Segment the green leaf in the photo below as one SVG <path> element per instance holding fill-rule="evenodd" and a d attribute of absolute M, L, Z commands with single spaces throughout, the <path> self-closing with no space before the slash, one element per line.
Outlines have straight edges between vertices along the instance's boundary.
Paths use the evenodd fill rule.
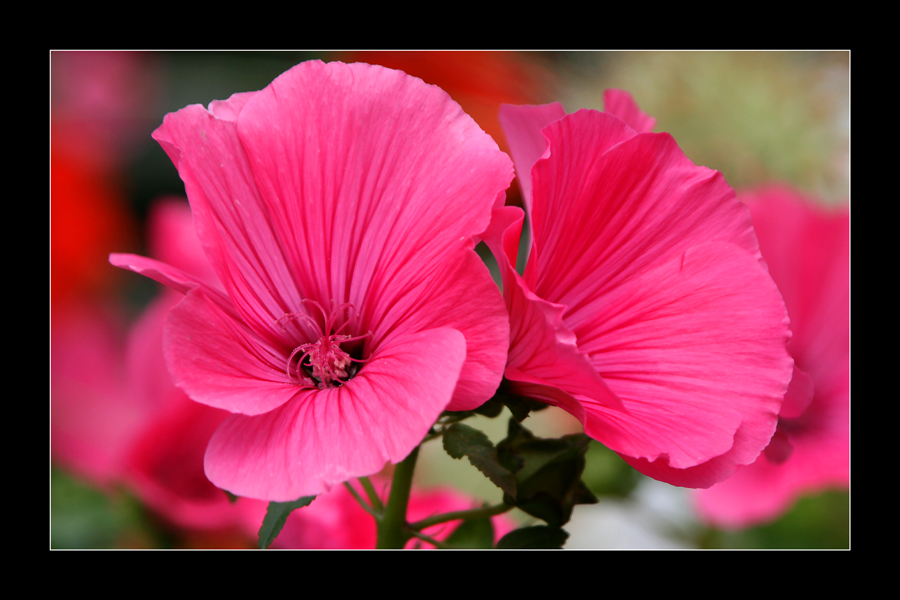
<path fill-rule="evenodd" d="M 507 380 L 503 379 L 499 388 L 495 395 L 490 401 L 497 401 L 507 406 L 515 419 L 521 423 L 533 411 L 543 410 L 550 405 L 524 396 L 521 396 L 511 391 L 510 386 Z"/>
<path fill-rule="evenodd" d="M 460 524 L 444 542 L 444 544 L 451 548 L 464 549 L 489 549 L 493 547 L 494 532 L 492 523 L 489 517 L 473 519 L 467 520 Z"/>
<path fill-rule="evenodd" d="M 270 502 L 261 527 L 259 531 L 259 538 L 258 547 L 261 549 L 267 548 L 271 544 L 281 531 L 289 515 L 293 510 L 307 506 L 315 499 L 315 496 L 306 496 L 291 502 Z"/>
<path fill-rule="evenodd" d="M 503 412 L 504 404 L 500 399 L 493 397 L 474 410 L 475 413 L 492 418 L 499 416 Z"/>
<path fill-rule="evenodd" d="M 585 455 L 590 445 L 590 438 L 583 434 L 569 435 L 556 439 L 538 438 L 513 419 L 509 420 L 508 437 L 497 445 L 498 461 L 515 475 L 517 493 L 516 497 L 504 496 L 504 502 L 515 505 L 526 513 L 546 521 L 550 526 L 560 527 L 570 520 L 574 505 L 596 503 L 597 499 L 580 479 L 585 467 Z"/>
<path fill-rule="evenodd" d="M 238 496 L 237 496 L 226 490 L 222 490 L 226 495 L 230 503 L 233 504 L 238 500 Z"/>
<path fill-rule="evenodd" d="M 531 406 L 525 402 L 523 398 L 516 396 L 508 396 L 504 398 L 505 405 L 506 404 L 515 419 L 519 422 L 523 421 L 524 419 L 528 417 L 531 410 Z"/>
<path fill-rule="evenodd" d="M 503 537 L 497 544 L 497 549 L 561 549 L 569 534 L 561 528 L 541 525 L 517 529 L 512 531 Z"/>
<path fill-rule="evenodd" d="M 499 462 L 496 448 L 486 435 L 480 431 L 463 424 L 455 423 L 445 430 L 442 440 L 445 451 L 454 459 L 460 459 L 464 456 L 493 483 L 511 497 L 515 497 L 517 492 L 515 476 Z"/>
<path fill-rule="evenodd" d="M 476 414 L 475 411 L 444 411 L 438 419 L 437 423 L 443 425 L 447 425 L 470 418 Z"/>

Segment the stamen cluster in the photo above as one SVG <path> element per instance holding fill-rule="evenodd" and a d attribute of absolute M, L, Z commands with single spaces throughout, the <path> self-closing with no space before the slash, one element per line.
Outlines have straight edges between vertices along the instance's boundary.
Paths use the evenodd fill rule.
<path fill-rule="evenodd" d="M 285 314 L 278 320 L 284 328 L 284 321 L 294 318 L 302 319 L 312 328 L 316 337 L 315 341 L 297 346 L 288 357 L 286 365 L 286 373 L 293 382 L 292 365 L 296 356 L 300 355 L 295 368 L 299 384 L 304 388 L 323 389 L 340 386 L 352 376 L 350 368 L 352 362 L 367 362 L 352 357 L 339 346 L 343 343 L 358 340 L 370 336 L 371 332 L 357 336 L 339 334 L 355 316 L 355 309 L 351 303 L 345 303 L 335 306 L 329 315 L 321 305 L 313 300 L 306 299 L 301 302 L 308 302 L 316 306 L 321 312 L 325 322 L 324 329 L 319 326 L 318 322 L 307 314 L 298 312 Z M 331 333 L 338 317 L 347 308 L 352 313 L 339 328 Z"/>

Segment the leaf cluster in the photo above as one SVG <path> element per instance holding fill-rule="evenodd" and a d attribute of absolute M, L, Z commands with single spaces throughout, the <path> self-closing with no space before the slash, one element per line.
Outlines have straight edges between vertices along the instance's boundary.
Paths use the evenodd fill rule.
<path fill-rule="evenodd" d="M 590 438 L 583 434 L 566 435 L 560 438 L 539 438 L 522 426 L 515 414 L 509 421 L 507 437 L 495 446 L 485 434 L 467 425 L 457 422 L 450 425 L 443 431 L 443 445 L 446 452 L 456 460 L 464 457 L 504 492 L 503 502 L 545 521 L 548 525 L 522 528 L 508 534 L 498 544 L 497 548 L 559 548 L 569 535 L 561 528 L 570 519 L 574 505 L 596 503 L 597 499 L 580 478 L 586 464 L 585 455 L 590 445 Z M 466 522 L 459 527 L 466 532 L 475 527 Z"/>

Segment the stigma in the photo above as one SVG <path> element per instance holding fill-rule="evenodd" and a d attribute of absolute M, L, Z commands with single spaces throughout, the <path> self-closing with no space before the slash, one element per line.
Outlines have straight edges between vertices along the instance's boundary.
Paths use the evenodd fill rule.
<path fill-rule="evenodd" d="M 299 384 L 303 389 L 326 389 L 340 386 L 353 377 L 360 367 L 356 363 L 365 363 L 365 360 L 352 357 L 348 352 L 341 348 L 341 344 L 355 341 L 371 336 L 371 332 L 361 335 L 354 336 L 341 333 L 356 316 L 355 308 L 350 302 L 334 306 L 330 313 L 326 313 L 324 308 L 316 301 L 305 299 L 300 302 L 315 305 L 324 317 L 324 328 L 320 327 L 318 321 L 304 312 L 287 313 L 277 321 L 284 329 L 284 323 L 291 319 L 300 319 L 313 329 L 315 340 L 295 347 L 286 361 L 286 373 L 291 382 Z M 341 326 L 335 329 L 338 320 L 346 310 L 349 313 Z"/>

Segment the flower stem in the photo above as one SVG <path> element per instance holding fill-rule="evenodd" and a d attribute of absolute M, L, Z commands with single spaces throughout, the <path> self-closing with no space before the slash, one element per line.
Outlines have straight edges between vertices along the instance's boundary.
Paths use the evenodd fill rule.
<path fill-rule="evenodd" d="M 471 519 L 489 517 L 505 513 L 514 507 L 502 502 L 501 504 L 474 509 L 457 511 L 440 514 L 410 524 L 411 529 L 419 531 L 430 526 L 458 519 Z"/>
<path fill-rule="evenodd" d="M 449 547 L 443 543 L 429 536 L 418 531 L 410 531 L 410 535 L 417 538 L 429 543 L 440 549 L 448 549 Z"/>
<path fill-rule="evenodd" d="M 380 515 L 383 511 L 384 507 L 378 494 L 368 477 L 360 477 L 359 480 L 363 487 L 375 512 Z"/>
<path fill-rule="evenodd" d="M 413 475 L 419 450 L 418 446 L 402 461 L 396 465 L 388 501 L 382 518 L 377 524 L 377 541 L 376 548 L 382 549 L 395 548 L 403 548 L 410 535 L 406 528 L 406 514 L 411 488 Z"/>
<path fill-rule="evenodd" d="M 344 485 L 364 510 L 370 514 L 377 519 L 378 518 L 378 514 L 372 507 L 367 504 L 359 494 L 353 487 L 349 482 L 344 482 Z"/>

